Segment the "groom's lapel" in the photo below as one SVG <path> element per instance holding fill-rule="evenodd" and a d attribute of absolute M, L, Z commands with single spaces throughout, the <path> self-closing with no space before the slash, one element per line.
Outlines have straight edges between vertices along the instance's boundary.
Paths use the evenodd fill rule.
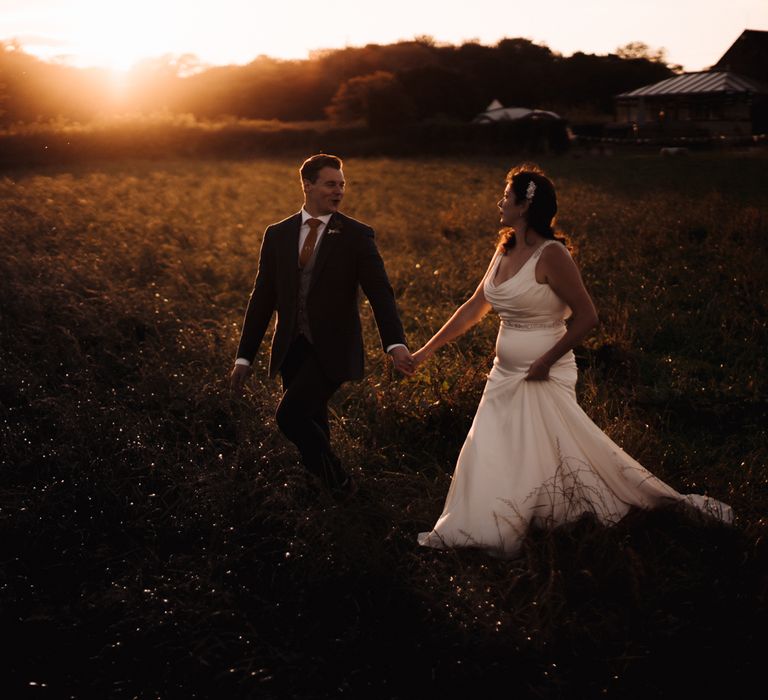
<path fill-rule="evenodd" d="M 329 221 L 326 229 L 321 238 L 319 247 L 317 251 L 310 285 L 310 289 L 316 282 L 326 262 L 331 255 L 335 254 L 334 251 L 338 251 L 342 236 L 342 223 L 341 219 L 337 214 L 333 214 Z"/>
<path fill-rule="evenodd" d="M 298 250 L 301 224 L 301 213 L 299 212 L 285 222 L 286 228 L 285 234 L 282 238 L 284 249 L 283 255 L 285 260 L 288 261 L 287 269 L 283 271 L 292 289 L 298 283 L 298 264 L 299 252 Z"/>

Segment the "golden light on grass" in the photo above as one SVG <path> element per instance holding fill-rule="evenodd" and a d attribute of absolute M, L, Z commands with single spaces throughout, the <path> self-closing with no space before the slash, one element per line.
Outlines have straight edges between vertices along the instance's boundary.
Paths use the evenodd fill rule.
<path fill-rule="evenodd" d="M 47 688 L 57 697 L 87 688 L 91 696 L 228 697 L 332 697 L 349 681 L 349 697 L 368 697 L 373 686 L 403 697 L 452 695 L 458 681 L 490 697 L 499 686 L 523 696 L 558 697 L 565 687 L 576 697 L 657 697 L 660 678 L 669 697 L 709 697 L 713 682 L 724 697 L 749 697 L 742 679 L 761 669 L 767 500 L 766 391 L 766 280 L 764 153 L 707 152 L 664 161 L 652 153 L 541 159 L 558 186 L 562 226 L 579 245 L 578 261 L 603 323 L 580 351 L 580 401 L 601 428 L 673 484 L 727 495 L 742 523 L 734 529 L 704 527 L 673 512 L 637 513 L 609 531 L 587 520 L 556 532 L 532 531 L 523 561 L 512 563 L 466 552 L 441 556 L 416 551 L 415 533 L 436 519 L 493 357 L 496 321 L 492 316 L 411 379 L 392 376 L 368 307 L 363 315 L 369 373 L 364 381 L 345 385 L 334 401 L 334 440 L 347 465 L 360 474 L 360 493 L 342 506 L 329 504 L 307 487 L 292 447 L 277 433 L 272 416 L 281 388 L 266 376 L 264 348 L 246 396 L 233 399 L 225 387 L 265 225 L 300 207 L 296 158 L 130 160 L 4 171 L 0 188 L 0 309 L 0 483 L 6 687 Z M 344 210 L 374 225 L 411 344 L 421 344 L 473 290 L 494 250 L 499 192 L 512 159 L 345 159 L 351 189 Z M 674 673 L 679 668 L 696 668 L 703 658 L 718 674 Z"/>

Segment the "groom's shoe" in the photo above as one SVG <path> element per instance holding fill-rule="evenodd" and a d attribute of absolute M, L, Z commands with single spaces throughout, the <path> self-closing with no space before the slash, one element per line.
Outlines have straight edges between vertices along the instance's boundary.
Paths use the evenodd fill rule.
<path fill-rule="evenodd" d="M 356 482 L 351 475 L 341 466 L 341 462 L 337 456 L 332 453 L 327 453 L 323 459 L 323 474 L 325 483 L 329 491 L 334 498 L 339 498 L 344 499 L 352 495 L 356 492 L 357 488 Z"/>
<path fill-rule="evenodd" d="M 338 501 L 345 501 L 353 497 L 357 493 L 358 487 L 356 480 L 351 475 L 347 475 L 344 480 L 334 486 L 330 487 L 330 491 L 333 498 Z"/>
<path fill-rule="evenodd" d="M 350 475 L 344 470 L 338 457 L 331 452 L 327 452 L 321 456 L 319 474 L 321 481 L 331 490 L 345 489 L 349 488 L 350 479 Z"/>

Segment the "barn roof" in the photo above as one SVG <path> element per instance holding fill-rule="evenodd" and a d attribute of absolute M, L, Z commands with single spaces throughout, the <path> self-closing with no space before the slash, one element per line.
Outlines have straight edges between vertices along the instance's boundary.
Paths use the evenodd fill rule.
<path fill-rule="evenodd" d="M 751 79 L 729 71 L 702 71 L 704 72 L 688 73 L 617 95 L 618 98 L 678 95 L 707 94 L 717 93 L 726 94 L 768 94 L 768 86 Z"/>
<path fill-rule="evenodd" d="M 733 44 L 710 70 L 733 71 L 745 76 L 764 82 L 768 82 L 768 31 L 745 29 Z"/>

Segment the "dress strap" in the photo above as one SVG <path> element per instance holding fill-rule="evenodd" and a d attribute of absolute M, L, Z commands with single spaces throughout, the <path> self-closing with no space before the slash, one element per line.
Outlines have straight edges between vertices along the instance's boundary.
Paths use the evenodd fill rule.
<path fill-rule="evenodd" d="M 481 283 L 483 283 L 493 278 L 495 274 L 497 263 L 501 256 L 501 251 L 497 249 L 494 254 L 487 268 Z"/>
<path fill-rule="evenodd" d="M 545 248 L 552 244 L 559 243 L 559 241 L 555 240 L 548 240 L 544 242 L 532 256 L 534 259 L 539 257 Z"/>

